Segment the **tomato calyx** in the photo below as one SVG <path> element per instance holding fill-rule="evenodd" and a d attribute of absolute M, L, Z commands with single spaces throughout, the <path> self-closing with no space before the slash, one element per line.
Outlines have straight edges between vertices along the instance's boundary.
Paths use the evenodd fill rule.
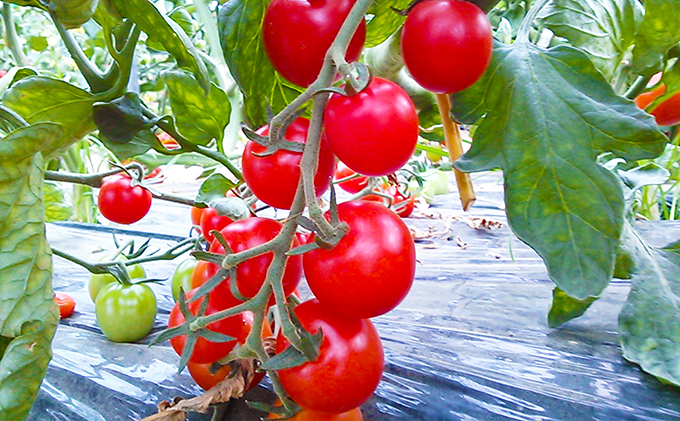
<path fill-rule="evenodd" d="M 265 135 L 260 134 L 243 124 L 242 129 L 245 136 L 250 140 L 266 148 L 266 150 L 261 152 L 253 152 L 253 156 L 262 157 L 270 156 L 280 150 L 285 150 L 298 153 L 303 153 L 305 145 L 299 142 L 289 141 L 279 134 L 283 133 L 285 134 L 290 126 L 297 118 L 302 116 L 305 112 L 307 108 L 302 108 L 295 111 L 289 116 L 279 125 L 272 122 L 272 118 L 268 118 L 269 134 Z"/>

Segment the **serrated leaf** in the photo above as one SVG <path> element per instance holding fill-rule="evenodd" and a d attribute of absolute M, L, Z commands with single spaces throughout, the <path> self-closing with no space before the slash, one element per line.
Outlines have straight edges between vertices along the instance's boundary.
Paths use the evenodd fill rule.
<path fill-rule="evenodd" d="M 58 322 L 58 316 L 51 283 L 52 269 L 51 253 L 45 235 L 42 185 L 43 181 L 43 159 L 39 152 L 44 143 L 49 144 L 63 135 L 62 126 L 52 123 L 40 123 L 33 126 L 23 127 L 12 132 L 0 141 L 0 319 L 0 336 L 13 339 L 6 349 L 0 361 L 0 419 L 21 420 L 26 418 L 37 393 L 51 357 L 50 343 Z"/>
<path fill-rule="evenodd" d="M 476 131 L 472 148 L 455 166 L 464 171 L 477 171 L 500 166 L 504 172 L 506 209 L 510 226 L 518 237 L 534 249 L 544 260 L 550 276 L 557 286 L 571 297 L 581 300 L 600 295 L 612 277 L 616 252 L 623 222 L 624 206 L 622 189 L 616 177 L 595 162 L 597 155 L 606 150 L 628 160 L 656 157 L 662 152 L 667 141 L 650 116 L 638 109 L 633 102 L 618 96 L 582 51 L 568 46 L 543 49 L 520 39 L 510 46 L 496 44 L 490 66 L 478 85 L 453 96 L 453 112 L 467 117 L 486 114 Z"/>
<path fill-rule="evenodd" d="M 205 92 L 208 92 L 210 85 L 207 69 L 201 58 L 198 50 L 179 24 L 170 18 L 165 16 L 148 0 L 112 0 L 111 2 L 122 17 L 131 19 L 144 32 L 148 35 L 149 39 L 162 45 L 166 51 L 174 57 L 179 67 L 188 69 L 192 72 Z"/>
<path fill-rule="evenodd" d="M 373 47 L 382 43 L 403 24 L 405 17 L 401 15 L 391 8 L 404 11 L 409 5 L 411 0 L 375 0 L 367 13 L 372 16 L 366 26 L 366 34 L 365 47 Z"/>
<path fill-rule="evenodd" d="M 598 297 L 590 297 L 584 300 L 578 300 L 569 296 L 563 291 L 556 287 L 553 291 L 553 298 L 551 307 L 548 316 L 548 323 L 549 327 L 554 328 L 558 327 L 567 322 L 582 315 L 597 298 Z"/>
<path fill-rule="evenodd" d="M 635 44 L 633 51 L 633 71 L 642 74 L 650 75 L 662 69 L 667 56 L 668 50 L 680 42 L 680 25 L 678 25 L 678 16 L 680 16 L 680 2 L 676 0 L 645 0 L 645 16 L 636 35 Z"/>
<path fill-rule="evenodd" d="M 289 346 L 282 352 L 277 354 L 260 366 L 261 369 L 269 371 L 272 370 L 276 371 L 299 366 L 307 362 L 307 360 L 303 354 L 293 346 Z"/>
<path fill-rule="evenodd" d="M 274 113 L 278 113 L 301 93 L 302 89 L 289 83 L 276 73 L 266 55 L 262 41 L 261 26 L 268 1 L 248 0 L 229 0 L 220 7 L 218 18 L 218 25 L 223 54 L 231 73 L 245 96 L 245 121 L 252 127 L 260 127 L 267 124 L 267 103 L 271 106 Z"/>
<path fill-rule="evenodd" d="M 203 182 L 200 187 L 197 195 L 195 201 L 209 206 L 210 201 L 217 198 L 224 198 L 227 192 L 235 187 L 237 185 L 221 174 L 217 173 L 213 173 L 207 178 Z"/>
<path fill-rule="evenodd" d="M 168 88 L 169 97 L 172 110 L 176 118 L 177 129 L 186 139 L 195 144 L 206 145 L 213 139 L 222 142 L 225 128 L 229 122 L 231 109 L 228 96 L 221 88 L 211 82 L 210 91 L 207 98 L 195 78 L 186 72 L 174 70 L 162 72 L 162 77 Z"/>
<path fill-rule="evenodd" d="M 64 221 L 70 219 L 73 214 L 73 205 L 68 199 L 66 191 L 61 184 L 57 183 L 58 182 L 45 181 L 43 188 L 43 192 L 45 205 L 45 218 L 46 222 Z"/>
<path fill-rule="evenodd" d="M 71 145 L 96 129 L 92 115 L 92 106 L 95 101 L 94 97 L 88 92 L 58 79 L 39 76 L 30 76 L 20 80 L 5 91 L 2 97 L 3 104 L 23 117 L 28 123 L 51 122 L 60 124 L 64 128 L 63 135 L 59 138 L 43 144 L 42 153 L 45 160 L 49 160 L 64 151 Z"/>
<path fill-rule="evenodd" d="M 634 40 L 634 36 L 642 20 L 644 13 L 644 8 L 638 0 L 600 0 L 587 2 L 575 0 L 552 0 L 539 11 L 538 21 L 550 29 L 558 36 L 568 39 L 571 44 L 582 49 L 589 55 L 595 66 L 608 80 L 612 78 Z"/>
<path fill-rule="evenodd" d="M 680 254 L 678 250 L 680 241 L 660 249 L 648 246 L 634 231 L 629 240 L 628 248 L 636 251 L 634 256 L 635 262 L 631 278 L 632 288 L 627 300 L 619 316 L 619 330 L 624 358 L 639 365 L 645 371 L 664 381 L 680 386 Z"/>

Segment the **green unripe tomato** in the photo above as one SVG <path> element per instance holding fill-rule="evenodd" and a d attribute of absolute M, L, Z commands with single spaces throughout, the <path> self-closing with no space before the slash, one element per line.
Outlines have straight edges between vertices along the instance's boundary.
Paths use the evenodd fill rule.
<path fill-rule="evenodd" d="M 113 342 L 135 342 L 147 336 L 152 329 L 157 311 L 157 303 L 154 293 L 147 284 L 124 284 L 115 282 L 104 287 L 97 296 L 95 304 L 97 323 L 106 337 Z"/>
<path fill-rule="evenodd" d="M 90 296 L 93 302 L 95 302 L 97 295 L 102 289 L 106 285 L 116 282 L 115 276 L 108 274 L 91 274 L 88 287 Z M 145 278 L 146 274 L 144 269 L 139 263 L 131 266 L 127 266 L 126 268 L 131 279 L 141 278 Z M 119 255 L 116 261 L 125 261 L 128 259 L 123 256 Z M 101 257 L 100 261 L 105 261 L 110 260 L 110 255 Z"/>
<path fill-rule="evenodd" d="M 425 184 L 430 184 L 432 191 L 435 195 L 439 195 L 449 193 L 450 189 L 448 176 L 445 172 L 438 170 L 430 170 L 421 175 L 425 178 Z M 425 189 L 425 186 L 422 188 Z"/>
<path fill-rule="evenodd" d="M 180 287 L 186 292 L 192 289 L 191 281 L 193 272 L 197 264 L 197 259 L 191 257 L 179 263 L 174 272 L 171 286 L 172 290 L 172 294 L 174 301 L 178 301 L 179 295 Z"/>

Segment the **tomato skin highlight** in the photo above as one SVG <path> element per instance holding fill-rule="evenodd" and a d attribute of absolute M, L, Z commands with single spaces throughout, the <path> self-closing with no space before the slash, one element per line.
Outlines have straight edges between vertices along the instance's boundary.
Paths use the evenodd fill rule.
<path fill-rule="evenodd" d="M 269 156 L 255 156 L 266 151 L 265 147 L 252 141 L 247 141 L 242 160 L 243 174 L 246 183 L 254 195 L 263 202 L 275 208 L 288 210 L 292 205 L 300 178 L 300 162 L 302 157 L 301 153 L 281 149 Z M 335 158 L 322 135 L 317 171 L 314 179 L 315 191 L 318 198 L 329 188 L 335 169 Z M 303 117 L 299 117 L 291 123 L 285 134 L 285 139 L 292 142 L 305 143 L 310 124 L 309 120 Z M 255 132 L 266 137 L 269 132 L 269 126 L 264 126 Z"/>
<path fill-rule="evenodd" d="M 405 298 L 411 287 L 415 276 L 415 244 L 408 229 L 400 217 L 383 205 L 369 201 L 357 200 L 338 204 L 338 218 L 349 225 L 349 231 L 332 250 L 318 249 L 303 254 L 304 273 L 311 290 L 320 302 L 330 310 L 347 317 L 370 318 L 383 314 L 393 309 Z M 325 216 L 330 219 L 328 211 Z"/>
<path fill-rule="evenodd" d="M 131 179 L 126 175 L 114 175 L 105 179 L 100 188 L 98 198 L 98 207 L 103 216 L 110 221 L 122 224 L 131 224 L 140 220 L 147 214 L 151 206 L 152 200 L 152 195 L 150 191 L 138 185 L 133 187 L 131 185 Z"/>
<path fill-rule="evenodd" d="M 307 87 L 315 80 L 320 72 L 326 52 L 335 38 L 341 26 L 355 1 L 351 0 L 272 0 L 266 10 L 263 23 L 263 42 L 266 53 L 274 68 L 287 80 L 299 86 Z M 365 21 L 362 21 L 351 40 L 345 57 L 348 62 L 356 61 L 360 57 L 365 39 L 366 29 Z"/>
<path fill-rule="evenodd" d="M 135 342 L 147 336 L 152 329 L 157 311 L 157 303 L 154 293 L 147 284 L 123 284 L 116 282 L 105 286 L 96 297 L 95 308 L 97 323 L 108 340 L 115 342 Z"/>
<path fill-rule="evenodd" d="M 427 0 L 417 4 L 409 13 L 402 28 L 401 41 L 403 59 L 407 69 L 413 78 L 424 88 L 436 93 L 452 93 L 461 91 L 469 87 L 479 79 L 489 65 L 493 47 L 493 39 L 489 20 L 484 12 L 475 4 L 460 0 Z"/>
<path fill-rule="evenodd" d="M 384 353 L 379 334 L 369 319 L 347 318 L 331 311 L 314 298 L 295 307 L 294 311 L 303 326 L 313 334 L 322 328 L 323 338 L 318 359 L 293 368 L 278 371 L 282 386 L 294 401 L 304 408 L 322 412 L 343 413 L 358 407 L 370 398 L 378 386 L 384 369 Z M 279 332 L 276 349 L 277 353 L 283 352 L 290 342 Z"/>
<path fill-rule="evenodd" d="M 66 293 L 62 292 L 55 292 L 54 299 L 57 305 L 59 310 L 60 318 L 61 319 L 71 316 L 73 314 L 76 304 L 76 303 L 72 296 Z"/>
<path fill-rule="evenodd" d="M 416 146 L 419 131 L 417 111 L 409 96 L 403 89 L 393 82 L 376 77 L 367 88 L 353 96 L 345 96 L 335 93 L 330 97 L 325 111 L 324 126 L 327 139 L 333 153 L 353 171 L 369 176 L 381 176 L 393 173 L 406 164 L 413 154 Z"/>

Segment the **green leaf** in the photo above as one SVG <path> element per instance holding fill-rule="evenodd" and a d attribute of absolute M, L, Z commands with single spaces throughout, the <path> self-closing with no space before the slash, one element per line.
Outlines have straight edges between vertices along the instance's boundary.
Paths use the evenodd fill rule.
<path fill-rule="evenodd" d="M 154 126 L 156 122 L 147 118 L 144 114 L 144 108 L 141 100 L 137 94 L 133 92 L 127 92 L 126 94 L 109 102 L 95 102 L 93 105 L 93 119 L 99 130 L 100 135 L 115 143 L 124 144 L 130 142 L 141 130 L 150 128 Z"/>
<path fill-rule="evenodd" d="M 11 3 L 20 6 L 29 6 L 38 8 L 45 11 L 48 11 L 48 6 L 39 0 L 3 0 L 3 2 L 7 3 Z"/>
<path fill-rule="evenodd" d="M 213 199 L 224 198 L 227 192 L 237 186 L 236 184 L 228 179 L 223 175 L 218 173 L 214 173 L 207 177 L 203 182 L 196 197 L 195 202 L 208 205 Z"/>
<path fill-rule="evenodd" d="M 191 41 L 180 25 L 170 18 L 165 16 L 148 0 L 111 0 L 116 10 L 122 17 L 131 19 L 144 32 L 148 35 L 149 40 L 163 45 L 164 49 L 174 57 L 179 67 L 188 69 L 194 74 L 202 88 L 207 94 L 210 84 L 207 70 L 198 50 Z"/>
<path fill-rule="evenodd" d="M 98 0 L 51 0 L 49 4 L 49 9 L 56 14 L 58 21 L 64 25 L 67 29 L 71 29 L 80 27 L 92 17 L 98 5 Z"/>
<path fill-rule="evenodd" d="M 51 252 L 45 238 L 43 192 L 43 161 L 40 152 L 43 142 L 50 143 L 63 136 L 63 129 L 56 123 L 39 123 L 32 126 L 18 128 L 0 141 L 0 241 L 0 336 L 12 338 L 0 361 L 0 419 L 21 420 L 26 418 L 37 393 L 51 357 L 50 343 L 58 322 L 58 315 L 51 284 L 52 268 Z"/>
<path fill-rule="evenodd" d="M 376 0 L 371 6 L 368 12 L 371 17 L 366 26 L 366 36 L 365 47 L 373 47 L 382 43 L 403 24 L 405 17 L 397 13 L 393 8 L 400 10 L 406 9 L 410 5 L 411 0 Z"/>
<path fill-rule="evenodd" d="M 49 142 L 43 142 L 42 153 L 45 160 L 49 160 L 64 151 L 71 145 L 96 129 L 92 115 L 92 106 L 95 100 L 91 94 L 66 82 L 53 78 L 38 76 L 30 76 L 20 80 L 5 92 L 2 97 L 3 104 L 23 117 L 28 123 L 53 122 L 60 124 L 64 129 L 62 137 Z"/>
<path fill-rule="evenodd" d="M 167 71 L 162 73 L 162 77 L 168 88 L 169 97 L 172 110 L 176 118 L 177 129 L 186 139 L 195 144 L 206 145 L 214 138 L 221 143 L 224 135 L 225 128 L 229 122 L 231 109 L 228 96 L 222 89 L 212 82 L 209 94 L 205 96 L 196 79 L 186 72 L 180 71 Z"/>
<path fill-rule="evenodd" d="M 636 35 L 635 44 L 633 51 L 633 71 L 641 74 L 650 75 L 662 69 L 669 49 L 677 45 L 680 41 L 680 26 L 677 21 L 680 14 L 680 0 L 645 0 L 645 16 Z"/>
<path fill-rule="evenodd" d="M 99 138 L 106 148 L 110 150 L 119 160 L 123 160 L 141 155 L 149 151 L 156 142 L 161 143 L 150 128 L 137 133 L 131 141 L 123 144 L 113 141 L 101 135 L 100 134 Z"/>
<path fill-rule="evenodd" d="M 586 2 L 575 0 L 551 0 L 539 13 L 538 18 L 541 23 L 553 31 L 557 36 L 566 38 L 573 45 L 582 49 L 589 55 L 595 66 L 608 80 L 612 78 L 634 41 L 634 35 L 642 20 L 644 13 L 644 8 L 638 0 L 603 0 Z"/>
<path fill-rule="evenodd" d="M 302 92 L 301 88 L 295 86 L 286 81 L 275 71 L 266 55 L 262 41 L 261 26 L 268 1 L 250 0 L 229 0 L 220 7 L 218 18 L 218 25 L 223 53 L 227 64 L 233 76 L 245 97 L 245 120 L 252 127 L 260 127 L 268 123 L 266 117 L 268 103 L 276 114 L 296 98 Z"/>
<path fill-rule="evenodd" d="M 558 327 L 567 322 L 582 315 L 597 298 L 595 297 L 590 297 L 584 300 L 578 300 L 569 296 L 563 291 L 556 287 L 553 291 L 553 301 L 548 316 L 548 323 L 549 327 L 554 328 Z"/>
<path fill-rule="evenodd" d="M 45 218 L 47 222 L 63 221 L 68 220 L 73 216 L 73 206 L 68 199 L 66 191 L 60 183 L 48 181 L 45 181 L 43 187 L 43 191 L 45 206 Z"/>
<path fill-rule="evenodd" d="M 628 249 L 636 251 L 634 255 L 635 263 L 631 276 L 632 288 L 627 300 L 619 316 L 619 330 L 624 358 L 640 365 L 642 369 L 664 381 L 680 386 L 680 241 L 660 249 L 649 246 L 631 229 L 631 234 L 628 244 Z"/>
<path fill-rule="evenodd" d="M 657 128 L 654 119 L 637 108 L 633 102 L 617 95 L 583 52 L 573 47 L 560 46 L 545 50 L 523 40 L 510 45 L 496 44 L 490 66 L 480 82 L 470 89 L 453 96 L 453 111 L 456 116 L 486 115 L 477 128 L 471 150 L 455 165 L 463 171 L 477 171 L 500 166 L 504 172 L 506 209 L 510 226 L 520 239 L 536 250 L 545 262 L 550 276 L 560 289 L 573 298 L 581 300 L 600 295 L 612 277 L 616 252 L 624 218 L 623 192 L 617 177 L 594 161 L 600 152 L 609 151 L 622 158 L 632 160 L 655 157 L 662 152 L 667 140 Z"/>

